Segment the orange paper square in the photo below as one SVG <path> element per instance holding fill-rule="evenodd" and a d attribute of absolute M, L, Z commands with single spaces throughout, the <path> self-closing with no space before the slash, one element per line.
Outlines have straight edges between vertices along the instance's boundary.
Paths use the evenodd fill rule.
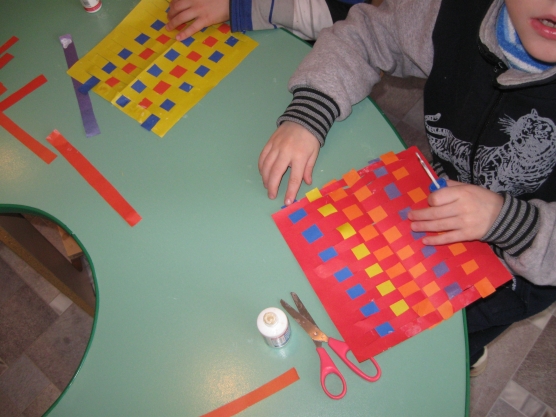
<path fill-rule="evenodd" d="M 355 192 L 354 191 L 354 195 L 357 199 L 360 202 L 364 200 L 372 195 L 372 193 L 368 188 L 367 186 L 364 186 Z"/>
<path fill-rule="evenodd" d="M 419 286 L 413 281 L 409 281 L 409 282 L 399 287 L 398 289 L 403 296 L 406 297 L 420 290 Z"/>
<path fill-rule="evenodd" d="M 447 301 L 441 305 L 438 309 L 438 310 L 441 315 L 445 320 L 449 318 L 453 315 L 454 311 L 453 312 L 453 307 L 450 301 Z"/>
<path fill-rule="evenodd" d="M 348 196 L 347 195 L 346 191 L 342 188 L 340 188 L 336 190 L 331 192 L 328 194 L 332 199 L 335 203 L 336 202 Z"/>
<path fill-rule="evenodd" d="M 360 208 L 356 205 L 355 204 L 343 209 L 344 214 L 346 215 L 349 220 L 352 220 L 357 218 L 363 215 L 363 213 Z"/>
<path fill-rule="evenodd" d="M 368 212 L 369 215 L 375 224 L 382 220 L 388 216 L 384 209 L 383 210 L 382 206 L 378 206 Z"/>
<path fill-rule="evenodd" d="M 380 158 L 384 163 L 386 165 L 398 161 L 399 159 L 396 154 L 392 151 L 391 151 L 380 156 Z"/>
<path fill-rule="evenodd" d="M 425 316 L 435 311 L 435 309 L 430 300 L 426 299 L 416 304 L 412 307 L 415 312 L 421 317 Z"/>
<path fill-rule="evenodd" d="M 408 192 L 409 197 L 416 203 L 421 201 L 427 198 L 427 196 L 423 190 L 419 187 Z"/>
<path fill-rule="evenodd" d="M 493 293 L 495 290 L 494 286 L 491 284 L 490 280 L 486 277 L 485 277 L 474 285 L 477 290 L 481 296 L 483 298 Z"/>
<path fill-rule="evenodd" d="M 391 244 L 402 236 L 400 232 L 396 226 L 393 226 L 393 227 L 387 230 L 383 233 L 383 235 L 387 241 Z"/>
<path fill-rule="evenodd" d="M 478 269 L 478 266 L 475 260 L 471 260 L 467 262 L 461 265 L 466 274 L 468 275 Z"/>
<path fill-rule="evenodd" d="M 375 257 L 376 257 L 378 261 L 381 261 L 394 254 L 393 253 L 392 249 L 388 246 L 386 246 L 382 248 L 377 250 L 373 253 Z"/>
<path fill-rule="evenodd" d="M 401 263 L 397 263 L 397 264 L 390 268 L 386 270 L 387 275 L 391 278 L 394 278 L 399 275 L 405 272 L 406 270 Z"/>
<path fill-rule="evenodd" d="M 360 178 L 359 173 L 355 170 L 353 169 L 348 172 L 342 176 L 342 177 L 348 186 L 350 187 L 357 182 Z"/>
<path fill-rule="evenodd" d="M 397 254 L 400 259 L 400 260 L 404 260 L 408 258 L 414 254 L 415 253 L 411 247 L 411 246 L 408 245 L 406 246 L 397 252 Z"/>
<path fill-rule="evenodd" d="M 431 296 L 440 290 L 440 289 L 437 283 L 433 281 L 423 287 L 423 292 L 429 297 Z"/>
<path fill-rule="evenodd" d="M 399 180 L 409 175 L 409 174 L 406 168 L 404 167 L 402 167 L 392 172 L 392 173 L 396 179 L 397 180 Z"/>
<path fill-rule="evenodd" d="M 359 233 L 364 240 L 367 241 L 377 236 L 378 236 L 378 232 L 373 225 L 368 225 L 358 231 L 360 232 Z"/>
<path fill-rule="evenodd" d="M 426 272 L 426 270 L 425 266 L 421 263 L 416 264 L 416 265 L 409 269 L 410 274 L 415 278 L 416 278 L 425 272 Z"/>
<path fill-rule="evenodd" d="M 458 255 L 462 253 L 466 252 L 467 249 L 463 243 L 456 243 L 454 244 L 448 246 L 448 247 L 454 256 Z"/>

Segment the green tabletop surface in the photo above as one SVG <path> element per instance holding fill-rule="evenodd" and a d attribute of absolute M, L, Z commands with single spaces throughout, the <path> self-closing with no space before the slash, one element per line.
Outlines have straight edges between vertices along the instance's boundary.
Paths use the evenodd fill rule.
<path fill-rule="evenodd" d="M 101 11 L 88 15 L 77 0 L 28 1 L 3 0 L 0 6 L 0 45 L 15 35 L 19 40 L 7 51 L 15 57 L 0 70 L 0 81 L 6 88 L 0 101 L 43 73 L 47 82 L 3 112 L 24 130 L 59 156 L 47 165 L 0 126 L 0 212 L 32 212 L 46 215 L 68 229 L 83 246 L 93 266 L 97 291 L 97 307 L 91 339 L 77 374 L 50 411 L 48 416 L 200 416 L 242 396 L 295 367 L 301 380 L 238 414 L 242 416 L 413 416 L 463 416 L 467 405 L 466 341 L 461 313 L 377 356 L 383 375 L 377 383 L 367 383 L 355 375 L 326 347 L 347 381 L 348 392 L 341 401 L 330 400 L 323 392 L 319 380 L 319 359 L 313 343 L 294 322 L 290 342 L 280 350 L 268 347 L 255 326 L 258 313 L 297 292 L 323 331 L 341 339 L 270 216 L 283 204 L 285 186 L 274 201 L 268 199 L 257 168 L 259 152 L 275 129 L 275 121 L 290 102 L 287 80 L 311 47 L 283 30 L 246 33 L 260 44 L 242 63 L 178 122 L 162 139 L 94 93 L 90 95 L 102 134 L 86 138 L 59 36 L 71 33 L 80 57 L 84 55 L 111 31 L 135 6 L 138 0 L 104 0 Z M 315 165 L 313 186 L 302 185 L 301 194 L 390 151 L 400 152 L 405 147 L 387 120 L 369 99 L 355 105 L 351 117 L 334 125 Z M 56 128 L 107 178 L 143 218 L 131 228 L 45 139 Z M 371 375 L 374 369 L 368 360 L 360 366 Z"/>

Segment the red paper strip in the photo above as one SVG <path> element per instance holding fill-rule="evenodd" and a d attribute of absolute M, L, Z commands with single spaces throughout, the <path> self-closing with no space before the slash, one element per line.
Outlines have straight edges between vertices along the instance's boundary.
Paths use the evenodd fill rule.
<path fill-rule="evenodd" d="M 290 370 L 260 387 L 241 397 L 225 405 L 200 417 L 227 417 L 235 415 L 258 402 L 265 399 L 300 379 L 295 368 L 291 368 Z"/>
<path fill-rule="evenodd" d="M 49 164 L 58 156 L 35 139 L 22 129 L 9 118 L 4 113 L 0 112 L 0 125 L 16 138 L 45 162 Z"/>
<path fill-rule="evenodd" d="M 111 207 L 123 217 L 130 226 L 137 224 L 142 218 L 102 174 L 76 149 L 56 129 L 45 139 L 54 146 L 79 173 L 104 199 Z"/>
<path fill-rule="evenodd" d="M 17 37 L 13 36 L 10 39 L 1 46 L 0 47 L 0 54 L 4 53 L 6 51 L 14 44 L 19 40 Z"/>
<path fill-rule="evenodd" d="M 0 112 L 5 110 L 30 93 L 48 81 L 44 76 L 45 75 L 40 75 L 18 90 L 10 95 L 0 102 Z"/>
<path fill-rule="evenodd" d="M 6 87 L 0 82 L 0 95 L 1 95 L 5 92 L 7 91 Z"/>
<path fill-rule="evenodd" d="M 12 54 L 6 53 L 0 57 L 0 69 L 4 67 L 10 60 L 14 58 Z"/>

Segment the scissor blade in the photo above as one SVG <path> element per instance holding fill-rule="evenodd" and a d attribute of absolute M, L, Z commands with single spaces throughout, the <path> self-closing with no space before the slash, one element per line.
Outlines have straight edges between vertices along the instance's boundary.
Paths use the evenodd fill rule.
<path fill-rule="evenodd" d="M 327 342 L 328 338 L 317 326 L 312 323 L 305 317 L 283 300 L 279 301 L 283 307 L 306 332 L 313 341 L 318 342 Z"/>
<path fill-rule="evenodd" d="M 295 292 L 291 292 L 292 299 L 293 299 L 296 306 L 300 314 L 304 316 L 307 319 L 314 325 L 318 327 L 316 323 L 310 314 L 307 310 L 304 305 Z"/>

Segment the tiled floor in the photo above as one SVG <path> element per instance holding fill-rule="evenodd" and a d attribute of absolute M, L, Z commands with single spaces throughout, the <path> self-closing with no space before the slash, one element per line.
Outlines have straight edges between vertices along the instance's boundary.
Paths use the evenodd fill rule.
<path fill-rule="evenodd" d="M 70 381 L 80 362 L 88 341 L 92 326 L 92 319 L 4 246 L 0 243 L 0 417 L 25 416 L 41 416 L 58 397 Z M 513 326 L 489 347 L 489 363 L 485 374 L 471 380 L 470 417 L 556 417 L 556 307 L 540 315 Z M 429 157 L 423 123 L 422 80 L 414 79 L 401 80 L 387 77 L 373 90 L 372 95 L 409 146 L 415 144 Z"/>

